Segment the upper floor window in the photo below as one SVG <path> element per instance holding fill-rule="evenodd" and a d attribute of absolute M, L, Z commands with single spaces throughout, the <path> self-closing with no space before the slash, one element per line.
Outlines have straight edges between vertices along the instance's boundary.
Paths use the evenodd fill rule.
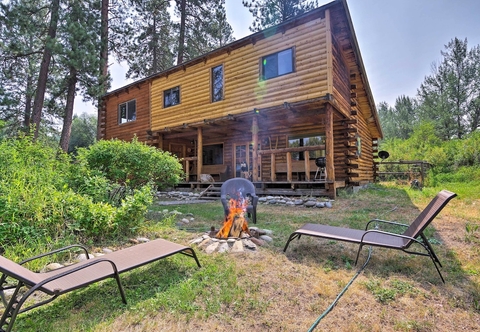
<path fill-rule="evenodd" d="M 119 124 L 121 124 L 136 120 L 136 100 L 132 100 L 121 104 L 119 104 L 118 109 L 118 120 Z"/>
<path fill-rule="evenodd" d="M 224 96 L 224 92 L 223 65 L 218 65 L 220 66 L 213 67 L 212 70 L 211 74 L 212 80 L 211 78 L 212 84 L 212 102 L 220 101 L 223 100 Z"/>
<path fill-rule="evenodd" d="M 293 49 L 291 48 L 272 54 L 268 55 L 262 58 L 261 69 L 262 67 L 262 74 L 261 72 L 262 79 L 268 79 L 272 78 L 293 72 L 294 68 L 293 61 Z"/>
<path fill-rule="evenodd" d="M 180 87 L 178 86 L 164 91 L 164 108 L 180 104 Z"/>

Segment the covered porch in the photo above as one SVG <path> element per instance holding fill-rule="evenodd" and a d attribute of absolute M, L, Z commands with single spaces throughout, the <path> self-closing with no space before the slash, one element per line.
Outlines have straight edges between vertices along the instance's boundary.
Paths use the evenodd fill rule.
<path fill-rule="evenodd" d="M 237 115 L 229 115 L 214 119 L 206 119 L 199 123 L 185 123 L 181 126 L 149 132 L 148 143 L 176 155 L 182 162 L 186 176 L 184 182 L 178 186 L 187 189 L 202 189 L 212 184 L 217 186 L 227 179 L 234 177 L 244 177 L 250 179 L 261 194 L 308 195 L 335 197 L 337 188 L 344 187 L 350 183 L 355 169 L 359 167 L 354 162 L 358 157 L 358 133 L 354 125 L 357 121 L 336 109 L 332 95 L 305 101 L 291 103 L 287 102 L 267 108 L 256 109 Z M 318 167 L 314 161 L 319 157 L 323 157 L 324 167 Z M 201 174 L 209 174 L 212 178 L 205 182 Z"/>

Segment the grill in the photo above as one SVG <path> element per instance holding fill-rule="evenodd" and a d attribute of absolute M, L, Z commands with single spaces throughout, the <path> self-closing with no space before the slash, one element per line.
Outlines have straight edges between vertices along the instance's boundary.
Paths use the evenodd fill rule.
<path fill-rule="evenodd" d="M 326 166 L 326 158 L 324 157 L 319 157 L 315 159 L 315 163 L 317 167 L 321 168 L 325 168 Z"/>

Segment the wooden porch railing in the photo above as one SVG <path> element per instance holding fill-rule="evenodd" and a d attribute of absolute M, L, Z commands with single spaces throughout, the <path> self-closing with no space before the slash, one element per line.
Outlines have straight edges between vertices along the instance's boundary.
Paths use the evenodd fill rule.
<path fill-rule="evenodd" d="M 275 149 L 263 150 L 257 151 L 258 155 L 270 155 L 271 161 L 270 167 L 271 177 L 272 182 L 277 181 L 277 174 L 279 171 L 277 167 L 276 160 L 276 155 L 281 154 L 286 154 L 286 165 L 287 181 L 291 182 L 293 179 L 292 173 L 301 171 L 305 172 L 305 181 L 310 181 L 311 165 L 308 152 L 321 150 L 325 151 L 325 145 L 319 145 L 315 146 L 310 146 L 296 147 Z M 292 160 L 291 152 L 304 152 L 305 158 L 303 162 L 304 169 L 302 171 L 301 166 L 299 170 L 299 163 Z"/>

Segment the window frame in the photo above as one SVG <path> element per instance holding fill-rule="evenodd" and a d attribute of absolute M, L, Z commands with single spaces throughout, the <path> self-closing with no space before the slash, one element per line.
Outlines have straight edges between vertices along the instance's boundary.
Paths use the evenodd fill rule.
<path fill-rule="evenodd" d="M 221 101 L 225 99 L 225 92 L 224 87 L 225 89 L 224 70 L 224 64 L 219 64 L 219 65 L 212 67 L 210 72 L 211 76 L 211 101 L 212 103 Z M 216 83 L 214 74 L 214 70 L 220 67 L 221 67 L 222 71 L 221 84 L 221 98 L 219 99 L 215 99 L 216 94 L 215 87 Z"/>
<path fill-rule="evenodd" d="M 121 125 L 136 121 L 136 114 L 137 108 L 136 103 L 136 99 L 132 99 L 119 104 L 117 109 L 118 123 L 120 125 Z M 129 113 L 132 111 L 129 109 L 129 105 L 133 102 L 134 102 L 133 106 L 134 104 L 133 116 L 129 116 Z M 122 113 L 121 109 L 122 105 L 126 106 L 125 114 L 125 118 L 123 118 L 121 113 Z M 126 119 L 123 123 L 122 119 Z"/>
<path fill-rule="evenodd" d="M 295 47 L 290 47 L 261 57 L 260 60 L 260 80 L 267 80 L 286 75 L 290 74 L 295 72 L 296 68 L 295 67 Z M 291 51 L 291 71 L 279 74 L 279 67 L 278 63 L 279 54 L 286 51 Z M 265 71 L 266 66 L 265 63 L 266 59 L 274 56 L 276 57 L 275 62 L 276 60 L 276 75 L 272 76 L 266 77 L 266 69 Z"/>
<path fill-rule="evenodd" d="M 181 104 L 181 90 L 180 85 L 164 90 L 163 93 L 163 107 L 166 108 L 175 106 Z M 172 104 L 166 105 L 166 94 L 168 93 L 172 93 L 175 89 L 178 90 L 178 102 L 174 104 Z"/>

